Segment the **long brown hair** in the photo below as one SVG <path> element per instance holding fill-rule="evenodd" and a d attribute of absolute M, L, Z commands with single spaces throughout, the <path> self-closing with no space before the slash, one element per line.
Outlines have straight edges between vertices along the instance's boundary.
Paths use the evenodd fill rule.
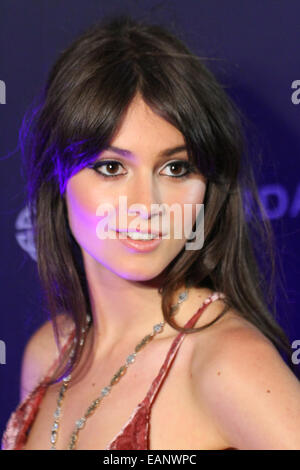
<path fill-rule="evenodd" d="M 61 312 L 67 313 L 75 326 L 76 343 L 74 355 L 67 350 L 49 383 L 55 383 L 75 368 L 81 357 L 80 343 L 85 337 L 84 328 L 86 315 L 92 313 L 81 251 L 69 228 L 64 195 L 67 179 L 92 161 L 109 144 L 134 96 L 139 93 L 152 110 L 176 127 L 184 136 L 190 159 L 207 179 L 207 188 L 204 201 L 205 213 L 204 246 L 199 250 L 182 250 L 166 269 L 163 284 L 161 288 L 163 317 L 177 331 L 183 331 L 170 316 L 170 307 L 175 289 L 184 282 L 187 286 L 204 287 L 226 294 L 224 309 L 216 319 L 202 327 L 184 330 L 189 334 L 209 327 L 231 308 L 258 328 L 278 348 L 282 348 L 290 356 L 290 345 L 287 336 L 276 320 L 276 305 L 274 299 L 275 260 L 272 230 L 260 202 L 247 148 L 242 115 L 203 60 L 190 51 L 180 38 L 161 25 L 151 24 L 122 15 L 94 24 L 62 52 L 54 64 L 38 100 L 25 116 L 20 133 L 29 205 L 37 254 L 37 264 L 46 304 L 52 321 L 56 340 L 60 349 L 61 339 L 57 319 Z M 253 204 L 246 204 L 250 194 Z M 265 260 L 258 254 L 266 253 Z"/>

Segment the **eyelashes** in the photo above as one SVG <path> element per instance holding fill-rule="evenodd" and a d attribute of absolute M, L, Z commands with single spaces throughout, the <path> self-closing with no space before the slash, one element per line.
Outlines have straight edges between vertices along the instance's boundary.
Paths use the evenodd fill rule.
<path fill-rule="evenodd" d="M 191 173 L 197 173 L 197 168 L 192 165 L 188 161 L 184 160 L 179 160 L 170 162 L 163 168 L 174 167 L 180 167 L 184 169 L 185 173 L 178 175 L 164 175 L 170 178 L 174 179 L 174 178 L 182 180 L 188 178 Z M 112 160 L 105 160 L 97 163 L 88 165 L 88 167 L 94 170 L 101 176 L 105 178 L 117 178 L 125 175 L 123 174 L 105 174 L 97 169 L 110 165 L 110 167 L 119 166 L 123 166 L 120 161 Z"/>

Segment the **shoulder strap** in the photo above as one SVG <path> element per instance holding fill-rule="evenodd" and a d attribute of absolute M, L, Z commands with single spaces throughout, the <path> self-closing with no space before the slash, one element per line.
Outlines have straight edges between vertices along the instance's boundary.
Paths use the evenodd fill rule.
<path fill-rule="evenodd" d="M 149 407 L 151 407 L 159 389 L 160 388 L 168 373 L 179 349 L 186 334 L 186 333 L 180 331 L 173 341 L 169 349 L 166 357 L 163 364 L 160 369 L 158 374 L 153 381 L 147 394 L 145 398 L 145 402 L 148 402 Z M 184 326 L 184 328 L 192 328 L 202 313 L 208 305 L 214 301 L 225 297 L 224 293 L 219 292 L 215 292 L 205 299 L 202 305 L 194 315 L 190 319 Z"/>

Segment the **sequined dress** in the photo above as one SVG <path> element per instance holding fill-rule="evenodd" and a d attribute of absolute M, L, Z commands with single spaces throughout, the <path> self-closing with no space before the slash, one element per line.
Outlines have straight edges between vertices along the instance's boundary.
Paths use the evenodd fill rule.
<path fill-rule="evenodd" d="M 154 379 L 143 401 L 139 403 L 130 416 L 130 417 L 119 432 L 107 445 L 106 450 L 150 450 L 149 433 L 150 428 L 151 410 L 153 404 L 160 390 L 178 352 L 184 338 L 186 334 L 180 331 L 173 341 L 168 351 L 164 361 L 157 375 Z M 55 369 L 58 363 L 58 358 L 57 358 L 39 383 L 24 399 L 11 414 L 2 437 L 1 450 L 22 450 L 26 443 L 29 433 L 31 427 L 39 410 L 40 405 L 47 388 L 43 384 Z M 206 307 L 212 302 L 219 299 L 224 294 L 215 292 L 204 300 L 203 304 L 185 325 L 185 329 L 193 327 L 199 317 Z M 73 341 L 75 332 L 73 329 L 62 349 L 62 355 L 68 346 L 69 341 Z M 230 447 L 222 450 L 234 449 Z M 201 449 L 201 442 L 199 446 Z"/>

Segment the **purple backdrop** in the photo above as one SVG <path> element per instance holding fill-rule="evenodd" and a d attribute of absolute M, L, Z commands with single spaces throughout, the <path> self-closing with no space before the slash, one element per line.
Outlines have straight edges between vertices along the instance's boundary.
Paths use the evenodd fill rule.
<path fill-rule="evenodd" d="M 199 55 L 218 59 L 211 62 L 212 68 L 222 81 L 243 112 L 253 124 L 253 142 L 263 155 L 263 165 L 257 176 L 260 194 L 274 227 L 285 276 L 285 289 L 288 299 L 278 296 L 279 320 L 291 339 L 291 353 L 300 347 L 299 288 L 300 271 L 298 261 L 300 249 L 299 242 L 300 187 L 299 170 L 300 141 L 299 134 L 300 106 L 300 61 L 297 47 L 300 37 L 299 19 L 300 4 L 297 0 L 283 1 L 264 0 L 256 3 L 236 0 L 221 0 L 132 1 L 125 0 L 112 2 L 68 0 L 60 1 L 2 0 L 0 6 L 0 123 L 0 205 L 1 228 L 0 237 L 1 260 L 0 279 L 1 305 L 0 334 L 0 437 L 11 412 L 19 401 L 21 359 L 27 339 L 46 318 L 42 305 L 24 198 L 24 183 L 20 170 L 20 154 L 17 149 L 18 131 L 25 111 L 44 82 L 50 67 L 59 52 L 96 19 L 108 14 L 126 12 L 138 17 L 148 13 L 148 18 L 176 25 L 191 49 Z M 299 353 L 294 359 L 300 361 Z"/>

